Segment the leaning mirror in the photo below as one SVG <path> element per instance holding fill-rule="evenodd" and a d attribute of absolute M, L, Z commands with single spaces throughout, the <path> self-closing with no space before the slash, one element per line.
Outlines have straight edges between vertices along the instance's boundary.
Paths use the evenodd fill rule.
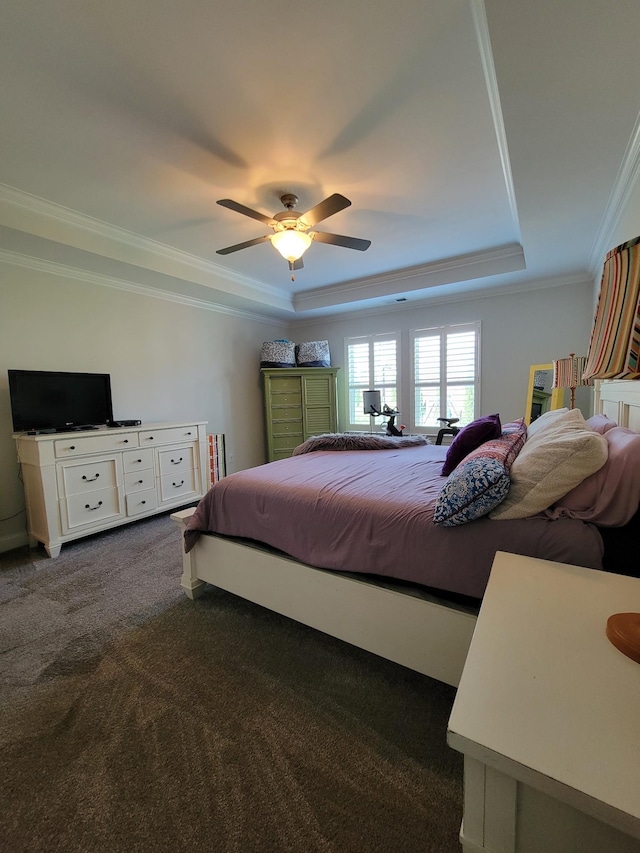
<path fill-rule="evenodd" d="M 552 388 L 554 374 L 553 363 L 543 364 L 531 365 L 530 369 L 528 389 L 525 410 L 525 420 L 528 425 L 546 411 L 561 408 L 564 403 L 564 388 Z"/>

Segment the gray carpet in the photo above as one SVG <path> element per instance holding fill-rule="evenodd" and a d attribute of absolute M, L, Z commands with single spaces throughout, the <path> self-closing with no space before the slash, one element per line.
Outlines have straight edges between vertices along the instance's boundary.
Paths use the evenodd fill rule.
<path fill-rule="evenodd" d="M 213 588 L 194 603 L 179 588 L 181 558 L 177 529 L 165 515 L 63 546 L 61 557 L 50 561 L 42 550 L 21 549 L 0 555 L 0 777 L 1 781 L 0 850 L 9 852 L 178 851 L 330 853 L 459 852 L 458 834 L 462 812 L 462 759 L 446 745 L 446 725 L 454 694 L 453 689 Z"/>

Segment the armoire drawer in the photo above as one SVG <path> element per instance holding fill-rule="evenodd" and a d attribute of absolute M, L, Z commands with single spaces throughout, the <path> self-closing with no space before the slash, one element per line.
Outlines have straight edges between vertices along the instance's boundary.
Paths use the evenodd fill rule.
<path fill-rule="evenodd" d="M 283 407 L 272 407 L 271 416 L 273 421 L 284 420 L 296 420 L 302 422 L 302 408 L 299 406 L 287 406 Z"/>
<path fill-rule="evenodd" d="M 302 396 L 300 392 L 291 392 L 287 393 L 271 394 L 270 404 L 273 411 L 273 416 L 279 416 L 275 413 L 282 407 L 287 407 L 292 406 L 301 407 L 302 403 Z"/>
<path fill-rule="evenodd" d="M 272 394 L 277 394 L 295 392 L 301 393 L 301 379 L 297 376 L 290 376 L 286 377 L 272 377 L 270 383 L 270 389 Z"/>
<path fill-rule="evenodd" d="M 272 426 L 272 432 L 274 437 L 281 435 L 302 435 L 302 420 L 298 421 L 273 421 Z"/>
<path fill-rule="evenodd" d="M 296 435 L 292 435 L 274 436 L 273 441 L 273 447 L 276 452 L 282 451 L 287 449 L 291 450 L 301 443 L 303 439 L 301 433 Z"/>

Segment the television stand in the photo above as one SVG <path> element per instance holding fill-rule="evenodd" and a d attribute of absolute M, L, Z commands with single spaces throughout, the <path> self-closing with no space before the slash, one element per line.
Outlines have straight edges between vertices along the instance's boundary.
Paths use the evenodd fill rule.
<path fill-rule="evenodd" d="M 209 487 L 206 422 L 197 422 L 149 424 L 132 428 L 102 429 L 89 425 L 80 425 L 63 433 L 34 435 L 16 434 L 18 458 L 22 468 L 27 512 L 29 544 L 34 547 L 41 541 L 50 557 L 56 557 L 64 543 L 152 515 L 196 503 Z"/>

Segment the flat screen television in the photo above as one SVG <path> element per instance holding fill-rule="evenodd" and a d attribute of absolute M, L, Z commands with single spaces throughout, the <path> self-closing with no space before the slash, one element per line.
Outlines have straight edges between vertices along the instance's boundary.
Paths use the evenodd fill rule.
<path fill-rule="evenodd" d="M 13 426 L 15 432 L 47 430 L 60 431 L 87 428 L 106 424 L 113 420 L 110 374 L 20 370 L 9 369 L 8 374 Z"/>

